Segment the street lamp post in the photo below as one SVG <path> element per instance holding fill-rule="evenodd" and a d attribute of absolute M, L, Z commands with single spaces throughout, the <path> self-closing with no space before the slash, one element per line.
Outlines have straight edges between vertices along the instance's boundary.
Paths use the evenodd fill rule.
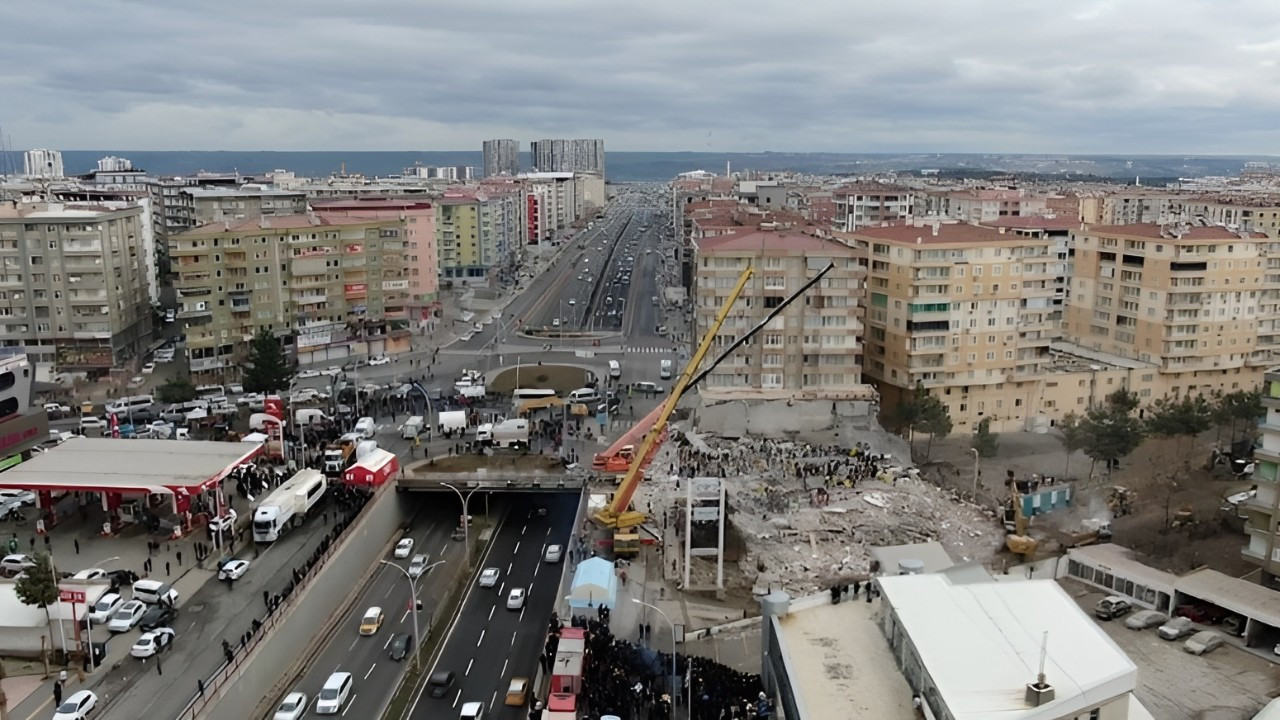
<path fill-rule="evenodd" d="M 970 448 L 970 450 L 973 454 L 974 458 L 973 481 L 973 498 L 975 503 L 977 502 L 978 494 L 979 468 L 980 455 L 978 449 L 974 448 Z"/>
<path fill-rule="evenodd" d="M 656 612 L 665 620 L 666 620 L 671 628 L 672 642 L 671 667 L 671 700 L 674 710 L 674 706 L 677 694 L 676 685 L 676 651 L 677 653 L 675 626 L 669 617 L 659 608 L 643 601 L 638 598 L 632 598 L 632 602 L 643 606 Z"/>
<path fill-rule="evenodd" d="M 464 533 L 464 561 L 467 568 L 470 568 L 469 520 L 469 499 L 475 492 L 484 489 L 484 486 L 478 486 L 472 489 L 464 496 L 461 490 L 452 484 L 445 483 L 440 484 L 454 491 L 458 496 L 462 504 L 462 512 L 461 521 Z"/>
<path fill-rule="evenodd" d="M 406 570 L 396 563 L 380 559 L 380 564 L 394 568 L 403 574 L 409 582 L 411 594 L 410 600 L 413 619 L 414 645 L 412 645 L 413 651 L 413 670 L 417 670 L 419 666 L 417 644 L 422 642 L 419 628 L 418 611 L 418 601 L 415 578 Z M 427 566 L 424 570 L 424 574 L 429 572 L 436 566 L 442 564 L 446 561 L 441 560 Z"/>
<path fill-rule="evenodd" d="M 84 616 L 85 620 L 85 643 L 87 647 L 87 653 L 89 660 L 90 672 L 96 671 L 96 660 L 94 656 L 94 650 L 91 632 L 92 628 L 90 615 L 87 602 Z M 118 555 L 98 561 L 89 567 L 100 567 L 107 563 L 116 561 L 120 559 Z"/>

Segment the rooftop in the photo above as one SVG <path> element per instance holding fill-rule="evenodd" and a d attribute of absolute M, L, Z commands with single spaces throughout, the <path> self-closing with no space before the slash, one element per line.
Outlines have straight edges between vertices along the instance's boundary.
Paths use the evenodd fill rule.
<path fill-rule="evenodd" d="M 1116 575 L 1142 582 L 1146 587 L 1163 589 L 1167 592 L 1173 589 L 1177 580 L 1177 576 L 1146 565 L 1138 559 L 1133 551 L 1122 546 L 1108 543 L 1070 549 L 1067 554 L 1069 559 L 1078 559 L 1102 568 L 1117 571 Z"/>
<path fill-rule="evenodd" d="M 1202 568 L 1178 578 L 1174 584 L 1175 590 L 1209 602 L 1241 615 L 1257 619 L 1273 627 L 1280 626 L 1280 594 L 1261 585 L 1228 575 L 1212 569 Z"/>
<path fill-rule="evenodd" d="M 895 223 L 861 228 L 846 234 L 857 237 L 898 243 L 919 244 L 952 244 L 969 245 L 982 242 L 994 242 L 1027 243 L 1030 239 L 1019 235 L 1001 232 L 996 228 L 956 222 L 940 222 L 938 223 Z"/>
<path fill-rule="evenodd" d="M 1077 219 L 1061 216 L 1019 216 L 1013 217 L 1008 216 L 981 223 L 989 227 L 1034 230 L 1067 230 L 1078 229 L 1081 224 Z"/>
<path fill-rule="evenodd" d="M 731 253 L 761 252 L 814 253 L 830 252 L 841 255 L 854 255 L 855 249 L 834 240 L 820 237 L 797 229 L 780 230 L 761 228 L 755 229 L 743 228 L 743 230 L 700 239 L 698 242 L 699 252 L 712 254 L 720 252 Z"/>
<path fill-rule="evenodd" d="M 1174 226 L 1151 223 L 1108 225 L 1090 225 L 1084 232 L 1088 234 L 1101 234 L 1158 239 L 1175 240 L 1169 233 L 1178 231 Z M 1221 226 L 1182 226 L 1176 239 L 1185 241 L 1192 240 L 1238 240 L 1243 238 L 1266 239 L 1266 234 L 1261 232 L 1247 233 L 1238 233 Z"/>
<path fill-rule="evenodd" d="M 224 187 L 192 187 L 183 191 L 195 198 L 242 197 L 269 197 L 273 196 L 296 197 L 301 198 L 306 194 L 300 190 L 284 190 L 271 188 L 249 187 L 228 188 Z"/>
<path fill-rule="evenodd" d="M 105 204 L 99 203 L 30 203 L 18 204 L 10 201 L 9 203 L 0 203 L 0 219 L 38 219 L 47 220 L 91 218 L 139 206 L 122 203 Z"/>
<path fill-rule="evenodd" d="M 312 204 L 312 208 L 317 211 L 334 210 L 353 210 L 368 209 L 391 210 L 411 210 L 426 209 L 433 206 L 430 202 L 417 198 L 367 197 L 357 197 L 348 199 L 316 202 Z"/>
<path fill-rule="evenodd" d="M 229 221 L 213 222 L 184 231 L 181 235 L 193 235 L 216 234 L 227 232 L 242 233 L 251 233 L 255 231 L 309 228 L 331 226 L 343 226 L 387 222 L 383 220 L 345 216 L 306 214 L 291 214 L 256 217 Z"/>
<path fill-rule="evenodd" d="M 875 718 L 879 720 L 908 720 L 915 717 L 910 703 L 911 691 L 874 619 L 875 606 L 859 600 L 832 605 L 828 599 L 804 610 L 796 607 L 805 601 L 799 600 L 787 615 L 778 621 L 780 646 L 801 714 L 807 720 L 845 720 L 849 718 Z"/>
<path fill-rule="evenodd" d="M 1137 667 L 1097 624 L 1087 617 L 1054 580 L 1040 580 L 955 584 L 941 574 L 889 576 L 878 577 L 886 606 L 890 606 L 937 688 L 938 695 L 955 720 L 1025 720 L 1073 717 L 1100 703 L 1134 691 Z M 1037 679 L 1043 642 L 1046 651 L 1045 666 L 1046 681 L 1056 689 L 1056 699 L 1039 707 L 1029 707 L 1024 700 L 1025 686 Z"/>
<path fill-rule="evenodd" d="M 171 494 L 180 489 L 195 493 L 214 479 L 221 478 L 231 468 L 251 459 L 260 453 L 262 446 L 236 442 L 227 442 L 97 438 L 82 437 L 74 439 L 5 471 L 0 477 L 0 487 L 39 490 L 59 489 L 86 492 L 112 492 L 127 491 Z"/>

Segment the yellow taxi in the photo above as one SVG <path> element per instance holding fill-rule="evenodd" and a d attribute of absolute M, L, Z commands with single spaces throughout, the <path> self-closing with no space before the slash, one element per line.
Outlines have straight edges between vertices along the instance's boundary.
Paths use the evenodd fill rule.
<path fill-rule="evenodd" d="M 360 635 L 367 636 L 375 634 L 378 630 L 383 622 L 384 616 L 381 608 L 376 606 L 368 609 L 363 616 L 359 629 Z"/>

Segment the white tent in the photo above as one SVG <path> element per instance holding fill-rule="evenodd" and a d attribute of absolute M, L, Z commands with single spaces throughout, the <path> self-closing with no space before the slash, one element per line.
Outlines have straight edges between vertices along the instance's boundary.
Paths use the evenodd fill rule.
<path fill-rule="evenodd" d="M 611 609 L 615 607 L 617 596 L 618 579 L 614 572 L 613 562 L 597 557 L 586 560 L 579 564 L 575 572 L 569 595 L 569 604 L 571 608 L 580 608 L 597 607 L 602 604 Z"/>
<path fill-rule="evenodd" d="M 254 432 L 246 435 L 242 438 L 241 442 L 258 443 L 263 443 L 267 441 L 268 437 L 266 434 L 258 432 Z"/>

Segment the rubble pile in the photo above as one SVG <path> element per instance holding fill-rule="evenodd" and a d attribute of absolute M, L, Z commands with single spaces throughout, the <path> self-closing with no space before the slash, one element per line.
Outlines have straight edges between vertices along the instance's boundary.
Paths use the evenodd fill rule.
<path fill-rule="evenodd" d="M 725 478 L 730 524 L 744 548 L 734 569 L 726 563 L 726 587 L 760 592 L 779 587 L 802 594 L 821 590 L 837 579 L 864 575 L 870 570 L 870 547 L 939 541 L 956 562 L 989 560 L 1003 544 L 1003 531 L 994 515 L 919 477 L 916 469 L 863 445 L 847 448 L 748 438 L 732 439 L 684 434 L 667 443 L 654 460 L 651 475 L 656 481 L 642 486 L 643 502 L 674 510 L 683 506 L 684 488 L 679 479 L 716 476 Z M 697 560 L 691 568 L 691 583 L 696 587 L 714 580 L 714 563 Z"/>

